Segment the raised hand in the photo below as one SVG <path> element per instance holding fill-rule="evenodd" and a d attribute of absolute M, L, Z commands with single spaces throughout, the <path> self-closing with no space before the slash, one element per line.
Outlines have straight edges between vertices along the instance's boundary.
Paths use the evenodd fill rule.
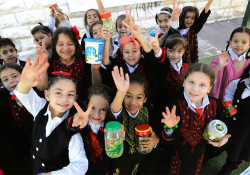
<path fill-rule="evenodd" d="M 171 113 L 170 112 L 169 108 L 167 106 L 166 109 L 166 113 L 162 112 L 163 117 L 164 117 L 161 121 L 161 123 L 164 123 L 168 128 L 172 128 L 177 124 L 179 123 L 180 119 L 180 117 L 178 116 L 176 116 L 176 106 L 173 106 Z"/>
<path fill-rule="evenodd" d="M 130 25 L 134 25 L 134 19 L 131 15 L 132 9 L 132 7 L 129 8 L 129 13 L 128 11 L 126 5 L 125 8 L 126 19 L 124 20 L 126 24 Z"/>
<path fill-rule="evenodd" d="M 223 52 L 219 55 L 219 61 L 218 65 L 221 69 L 222 68 L 226 66 L 227 66 L 230 61 L 231 58 L 227 51 Z"/>
<path fill-rule="evenodd" d="M 127 12 L 127 8 L 125 7 L 126 16 L 126 20 L 122 21 L 122 22 L 126 27 L 130 29 L 131 33 L 136 37 L 141 34 L 140 28 L 139 26 L 134 24 L 134 19 L 131 15 L 131 12 L 132 8 L 131 6 L 129 12 Z"/>
<path fill-rule="evenodd" d="M 129 77 L 127 73 L 124 78 L 124 75 L 122 67 L 120 67 L 120 71 L 119 73 L 118 66 L 115 66 L 113 71 L 112 72 L 112 76 L 113 78 L 118 91 L 118 92 L 127 93 L 127 92 L 129 88 L 130 83 L 129 81 Z"/>
<path fill-rule="evenodd" d="M 159 53 L 160 48 L 158 38 L 158 30 L 156 30 L 156 32 L 155 37 L 151 37 L 148 33 L 144 34 L 149 38 L 150 42 L 149 44 L 152 50 L 153 49 L 155 53 L 155 54 Z"/>
<path fill-rule="evenodd" d="M 112 36 L 112 35 L 110 32 L 109 33 L 107 28 L 103 26 L 101 30 L 101 33 L 102 37 L 106 42 L 110 42 L 110 40 Z"/>
<path fill-rule="evenodd" d="M 151 127 L 151 135 L 152 136 L 143 138 L 143 141 L 140 141 L 140 143 L 145 150 L 147 150 L 151 149 L 156 145 L 158 144 L 160 140 L 152 129 Z"/>
<path fill-rule="evenodd" d="M 38 59 L 42 59 L 44 57 L 45 58 L 46 56 L 48 62 L 49 54 L 49 53 L 46 49 L 46 47 L 44 39 L 42 39 L 42 47 L 34 38 L 33 41 L 35 44 L 37 48 L 36 49 L 36 55 L 40 58 Z"/>
<path fill-rule="evenodd" d="M 215 147 L 220 147 L 224 145 L 228 142 L 228 139 L 232 136 L 230 134 L 226 134 L 219 142 L 214 142 L 210 140 L 207 142 Z"/>
<path fill-rule="evenodd" d="M 173 6 L 172 17 L 172 21 L 177 21 L 179 18 L 182 11 L 180 7 L 179 9 L 180 4 L 180 0 L 178 0 L 177 6 L 175 3 L 176 0 L 173 0 Z"/>
<path fill-rule="evenodd" d="M 72 122 L 72 127 L 76 127 L 80 126 L 80 129 L 82 129 L 86 126 L 88 122 L 88 118 L 91 111 L 93 107 L 93 106 L 91 103 L 88 107 L 87 111 L 85 113 L 78 104 L 79 103 L 75 102 L 73 104 L 75 107 L 77 111 L 78 112 L 74 115 L 73 124 Z"/>
<path fill-rule="evenodd" d="M 62 9 L 59 9 L 59 10 L 55 12 L 54 16 L 60 21 L 64 21 L 65 19 L 64 13 L 63 13 Z"/>

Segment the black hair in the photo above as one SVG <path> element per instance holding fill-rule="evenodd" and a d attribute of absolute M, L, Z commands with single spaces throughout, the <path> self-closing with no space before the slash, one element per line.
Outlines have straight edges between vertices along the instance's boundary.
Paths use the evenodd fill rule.
<path fill-rule="evenodd" d="M 94 26 L 99 24 L 103 25 L 103 22 L 101 21 L 97 21 L 99 22 L 94 22 L 91 26 L 89 30 L 89 32 L 92 39 L 93 37 L 93 28 Z"/>
<path fill-rule="evenodd" d="M 173 9 L 168 7 L 165 7 L 160 10 L 160 14 L 161 14 L 161 11 L 165 11 L 170 13 L 171 14 L 172 14 Z M 158 16 L 159 18 L 158 12 L 155 16 L 155 20 L 158 25 Z M 170 15 L 166 14 L 167 15 L 168 15 L 169 18 L 171 18 L 171 15 Z M 166 13 L 162 13 L 163 14 L 164 14 Z"/>
<path fill-rule="evenodd" d="M 214 72 L 210 66 L 206 64 L 202 63 L 198 63 L 191 65 L 187 71 L 185 72 L 184 79 L 185 79 L 192 73 L 196 72 L 200 72 L 204 73 L 210 77 L 210 83 L 211 87 L 213 85 L 215 80 L 215 76 Z"/>
<path fill-rule="evenodd" d="M 52 32 L 48 27 L 43 25 L 42 23 L 37 23 L 41 25 L 36 26 L 31 30 L 31 34 L 34 35 L 39 32 L 43 33 L 44 34 L 49 35 L 49 33 L 52 37 Z"/>
<path fill-rule="evenodd" d="M 199 11 L 197 7 L 191 6 L 185 6 L 182 10 L 179 20 L 180 21 L 180 25 L 179 29 L 182 30 L 180 29 L 184 29 L 186 28 L 185 23 L 185 19 L 188 12 L 192 12 L 195 13 L 195 18 L 194 23 L 196 22 L 199 16 Z M 193 23 L 193 25 L 191 27 L 195 25 Z"/>
<path fill-rule="evenodd" d="M 87 15 L 89 11 L 95 11 L 100 21 L 101 21 L 101 16 L 98 10 L 94 9 L 91 9 L 87 10 L 84 16 L 84 25 L 87 30 L 88 25 L 87 22 Z"/>
<path fill-rule="evenodd" d="M 15 45 L 11 39 L 7 38 L 0 38 L 0 48 L 4 46 L 10 46 L 8 45 L 12 46 L 17 52 L 16 46 L 15 48 Z"/>
<path fill-rule="evenodd" d="M 142 75 L 136 74 L 132 74 L 129 76 L 130 82 L 130 84 L 138 84 L 142 86 L 143 86 L 144 90 L 145 97 L 149 97 L 150 93 L 149 83 L 148 82 Z"/>
<path fill-rule="evenodd" d="M 4 65 L 0 67 L 0 77 L 3 70 L 4 72 L 4 70 L 10 68 L 8 69 L 13 69 L 17 71 L 21 74 L 23 69 L 23 67 L 15 63 L 8 63 L 4 64 Z M 2 83 L 1 79 L 0 78 L 0 83 Z"/>
<path fill-rule="evenodd" d="M 241 80 L 245 79 L 250 77 L 250 72 L 249 74 L 250 68 L 250 63 L 245 69 L 240 77 Z"/>
<path fill-rule="evenodd" d="M 58 28 L 58 26 L 61 22 L 57 19 L 59 18 L 55 18 L 55 27 Z M 64 14 L 68 19 L 65 19 L 69 21 L 69 19 L 68 15 Z"/>
<path fill-rule="evenodd" d="M 73 42 L 75 45 L 75 57 L 78 58 L 82 58 L 83 56 L 81 50 L 80 45 L 77 39 L 76 40 L 76 35 L 70 28 L 66 27 L 61 27 L 63 28 L 59 28 L 53 33 L 52 42 L 52 53 L 50 61 L 57 59 L 59 59 L 59 56 L 57 52 L 56 51 L 56 47 L 59 37 L 60 34 L 64 34 L 68 36 Z"/>
<path fill-rule="evenodd" d="M 116 27 L 116 31 L 117 31 L 118 23 L 118 21 L 124 21 L 122 20 L 126 19 L 126 15 L 124 14 L 120 15 L 119 15 L 116 20 L 115 27 Z"/>
<path fill-rule="evenodd" d="M 93 85 L 89 88 L 88 93 L 88 102 L 93 95 L 98 95 L 103 96 L 110 104 L 112 100 L 112 98 L 111 91 L 109 87 L 103 84 L 96 84 L 98 85 Z"/>
<path fill-rule="evenodd" d="M 230 43 L 228 42 L 231 41 L 235 33 L 247 33 L 249 36 L 249 42 L 250 40 L 250 29 L 246 27 L 239 27 L 235 29 L 234 29 L 230 36 L 230 37 L 229 41 L 227 41 L 226 51 L 227 50 L 228 50 Z M 249 59 L 250 57 L 250 48 L 248 48 L 248 50 L 246 54 L 246 59 Z"/>
<path fill-rule="evenodd" d="M 182 45 L 185 50 L 188 44 L 187 40 L 182 36 L 179 34 L 174 34 L 170 36 L 169 36 L 166 41 L 165 45 L 165 49 L 170 48 L 168 49 L 173 49 L 177 46 L 175 45 Z"/>

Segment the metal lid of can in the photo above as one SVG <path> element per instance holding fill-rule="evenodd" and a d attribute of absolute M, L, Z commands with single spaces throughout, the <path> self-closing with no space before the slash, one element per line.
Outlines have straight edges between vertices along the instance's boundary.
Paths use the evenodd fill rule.
<path fill-rule="evenodd" d="M 136 126 L 135 131 L 136 135 L 143 136 L 145 136 L 151 134 L 151 126 L 146 124 L 144 124 Z"/>
<path fill-rule="evenodd" d="M 106 11 L 102 13 L 101 14 L 101 18 L 104 19 L 111 17 L 111 12 L 110 11 Z"/>

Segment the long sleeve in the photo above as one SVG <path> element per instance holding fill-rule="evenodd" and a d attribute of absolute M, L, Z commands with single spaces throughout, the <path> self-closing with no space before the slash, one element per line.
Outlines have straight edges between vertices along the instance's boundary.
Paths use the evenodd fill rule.
<path fill-rule="evenodd" d="M 194 29 L 195 33 L 199 33 L 200 31 L 203 27 L 203 26 L 206 22 L 211 12 L 210 9 L 206 14 L 205 12 L 205 8 L 201 13 L 194 25 Z"/>
<path fill-rule="evenodd" d="M 63 21 L 61 21 L 61 23 L 63 26 L 64 27 L 68 27 L 68 28 L 72 27 L 72 25 L 69 21 L 65 20 Z"/>
<path fill-rule="evenodd" d="M 237 85 L 240 80 L 241 79 L 237 79 L 232 81 L 231 81 L 227 87 L 225 91 L 225 93 L 224 100 L 227 101 L 231 101 L 232 103 L 234 95 L 234 94 L 237 88 Z"/>
<path fill-rule="evenodd" d="M 53 17 L 50 15 L 47 22 L 46 26 L 53 32 L 56 30 L 55 25 L 55 17 Z"/>
<path fill-rule="evenodd" d="M 13 92 L 16 96 L 18 100 L 22 103 L 27 110 L 33 115 L 35 121 L 35 118 L 40 111 L 45 105 L 47 103 L 46 99 L 42 98 L 41 99 L 33 89 L 32 87 L 28 94 L 24 94 L 18 91 L 17 87 Z"/>
<path fill-rule="evenodd" d="M 70 162 L 69 165 L 59 170 L 50 172 L 53 175 L 81 175 L 86 174 L 86 173 L 88 169 L 88 160 L 85 153 L 83 141 L 81 136 L 78 132 L 77 134 L 73 135 L 69 143 L 69 158 Z"/>

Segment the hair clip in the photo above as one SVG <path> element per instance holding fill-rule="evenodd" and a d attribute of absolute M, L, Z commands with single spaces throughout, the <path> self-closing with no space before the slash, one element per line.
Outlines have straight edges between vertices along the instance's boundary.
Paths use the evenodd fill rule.
<path fill-rule="evenodd" d="M 75 25 L 74 27 L 70 27 L 71 30 L 75 33 L 76 37 L 77 40 L 81 39 L 79 32 L 79 31 L 76 27 Z"/>
<path fill-rule="evenodd" d="M 52 72 L 52 75 L 62 75 L 71 76 L 72 70 L 69 71 L 71 72 L 58 71 Z"/>

